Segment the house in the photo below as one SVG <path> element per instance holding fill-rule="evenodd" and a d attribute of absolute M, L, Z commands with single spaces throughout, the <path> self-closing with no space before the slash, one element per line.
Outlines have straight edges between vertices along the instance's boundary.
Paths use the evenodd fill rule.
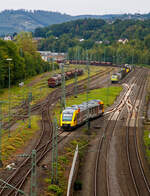
<path fill-rule="evenodd" d="M 124 44 L 128 42 L 128 39 L 126 38 L 121 39 L 121 37 L 118 41 L 119 43 L 123 43 Z"/>
<path fill-rule="evenodd" d="M 97 41 L 94 43 L 98 44 L 102 44 L 104 42 L 102 41 Z"/>
<path fill-rule="evenodd" d="M 80 42 L 84 41 L 84 39 L 79 39 Z"/>
<path fill-rule="evenodd" d="M 41 55 L 41 56 L 44 61 L 48 61 L 48 62 L 52 60 L 53 58 L 54 61 L 63 60 L 67 57 L 67 54 L 65 53 L 59 53 L 48 51 L 38 51 Z"/>
<path fill-rule="evenodd" d="M 10 36 L 5 36 L 4 39 L 5 41 L 12 40 L 12 37 Z"/>

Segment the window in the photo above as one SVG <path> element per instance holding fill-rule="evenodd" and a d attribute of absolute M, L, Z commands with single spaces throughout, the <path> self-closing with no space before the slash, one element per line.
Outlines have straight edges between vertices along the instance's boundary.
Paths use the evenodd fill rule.
<path fill-rule="evenodd" d="M 64 113 L 63 116 L 63 121 L 72 121 L 72 118 L 73 114 L 69 113 Z"/>

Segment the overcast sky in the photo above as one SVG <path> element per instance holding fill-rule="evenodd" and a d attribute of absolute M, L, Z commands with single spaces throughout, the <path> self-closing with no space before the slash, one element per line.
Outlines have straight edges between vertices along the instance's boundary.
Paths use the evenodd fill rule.
<path fill-rule="evenodd" d="M 1 4 L 0 5 L 0 11 L 7 9 L 28 9 L 32 10 L 37 9 L 35 10 L 41 9 L 39 10 L 57 11 L 62 13 L 66 13 L 71 15 L 88 14 L 108 14 L 129 13 L 149 13 L 150 11 L 150 0 L 99 0 L 2 0 Z"/>

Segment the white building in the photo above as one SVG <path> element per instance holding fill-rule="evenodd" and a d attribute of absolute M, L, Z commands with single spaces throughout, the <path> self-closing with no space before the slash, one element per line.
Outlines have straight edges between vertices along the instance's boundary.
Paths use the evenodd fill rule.
<path fill-rule="evenodd" d="M 4 39 L 5 41 L 12 40 L 11 36 L 5 36 Z"/>
<path fill-rule="evenodd" d="M 128 42 L 128 39 L 126 38 L 124 39 L 119 39 L 118 41 L 119 43 L 123 43 L 124 44 Z"/>

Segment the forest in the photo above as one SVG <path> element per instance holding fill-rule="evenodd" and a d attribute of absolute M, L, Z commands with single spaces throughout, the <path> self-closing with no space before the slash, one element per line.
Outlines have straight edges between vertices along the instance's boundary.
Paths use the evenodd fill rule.
<path fill-rule="evenodd" d="M 127 63 L 129 64 L 150 65 L 150 20 L 143 20 L 145 21 L 137 20 L 117 20 L 114 22 L 109 24 L 105 21 L 101 19 L 78 19 L 78 20 L 60 24 L 54 25 L 44 28 L 37 28 L 34 33 L 28 32 L 23 32 L 16 35 L 13 41 L 5 41 L 0 38 L 0 89 L 4 88 L 8 88 L 9 67 L 10 67 L 11 81 L 11 85 L 16 84 L 32 76 L 48 71 L 52 70 L 52 65 L 42 60 L 40 55 L 36 50 L 49 50 L 53 52 L 64 52 L 68 53 L 67 58 L 80 60 L 85 59 L 100 61 L 107 61 L 111 62 L 115 64 L 123 64 Z M 44 37 L 38 43 L 32 38 L 37 36 Z M 120 39 L 126 39 L 125 43 L 121 42 L 120 44 L 118 41 Z"/>
<path fill-rule="evenodd" d="M 24 33 L 26 32 L 18 34 L 14 41 L 8 41 L 0 40 L 0 89 L 4 88 L 8 88 L 9 69 L 10 67 L 10 71 L 11 85 L 12 85 L 16 84 L 32 76 L 34 76 L 43 72 L 49 71 L 51 69 L 51 65 L 49 63 L 45 62 L 42 60 L 40 55 L 37 51 L 37 46 L 35 42 L 33 42 L 31 33 Z"/>
<path fill-rule="evenodd" d="M 116 21 L 109 23 L 101 19 L 79 19 L 79 20 L 58 24 L 43 28 L 37 28 L 33 35 L 36 37 L 44 37 L 38 44 L 38 50 L 48 50 L 58 52 L 69 52 L 69 58 L 75 59 L 76 58 L 85 58 L 85 51 L 88 50 L 90 60 L 94 60 L 109 61 L 116 63 L 125 63 L 146 64 L 150 64 L 150 20 L 121 20 L 117 19 Z M 120 39 L 125 40 L 126 38 L 127 42 L 125 43 L 119 43 L 118 40 Z M 76 54 L 79 49 L 79 55 Z"/>

